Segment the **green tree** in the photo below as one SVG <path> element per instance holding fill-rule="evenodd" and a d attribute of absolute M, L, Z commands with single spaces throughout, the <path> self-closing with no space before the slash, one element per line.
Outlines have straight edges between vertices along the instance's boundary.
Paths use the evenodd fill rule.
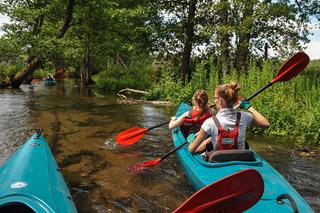
<path fill-rule="evenodd" d="M 49 57 L 55 53 L 55 43 L 63 37 L 70 25 L 72 18 L 72 14 L 74 6 L 74 0 L 68 0 L 66 5 L 57 0 L 53 1 L 38 0 L 36 1 L 19 1 L 5 0 L 1 6 L 1 12 L 7 14 L 10 18 L 12 22 L 4 27 L 4 31 L 6 32 L 6 38 L 10 45 L 15 48 L 15 51 L 28 56 L 26 60 L 26 64 L 11 80 L 11 88 L 18 88 L 23 81 L 37 69 L 42 66 Z"/>

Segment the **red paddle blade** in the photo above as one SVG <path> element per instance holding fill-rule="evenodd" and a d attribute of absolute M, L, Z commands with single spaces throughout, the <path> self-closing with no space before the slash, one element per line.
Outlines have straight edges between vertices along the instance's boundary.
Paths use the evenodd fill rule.
<path fill-rule="evenodd" d="M 159 158 L 152 160 L 136 164 L 132 165 L 127 168 L 130 173 L 132 174 L 136 174 L 144 170 L 146 167 L 151 166 L 157 165 L 162 159 L 163 158 Z"/>
<path fill-rule="evenodd" d="M 308 65 L 309 61 L 310 60 L 308 55 L 306 53 L 302 52 L 298 52 L 287 61 L 280 69 L 277 75 L 271 82 L 272 83 L 279 82 L 277 81 L 283 82 L 287 81 L 296 76 Z"/>
<path fill-rule="evenodd" d="M 252 196 L 251 192 L 241 192 L 239 193 L 235 193 L 231 195 L 226 196 L 222 198 L 209 202 L 195 208 L 187 212 L 195 212 L 208 213 L 225 211 L 225 206 L 229 206 L 238 205 L 236 204 L 243 201 L 240 199 L 242 196 L 244 201 L 245 197 L 249 197 Z M 235 211 L 233 212 L 237 212 L 239 211 Z M 213 210 L 214 208 L 214 212 Z"/>
<path fill-rule="evenodd" d="M 115 138 L 116 142 L 125 147 L 132 145 L 134 143 L 143 137 L 146 131 L 147 133 L 148 129 L 149 128 L 144 128 L 135 127 L 128 129 L 124 131 L 123 131 L 117 135 L 116 136 Z"/>
<path fill-rule="evenodd" d="M 193 195 L 184 203 L 178 208 L 173 213 L 192 212 L 212 213 L 215 212 L 242 212 L 252 207 L 255 203 L 259 201 L 263 193 L 264 189 L 264 185 L 263 180 L 260 174 L 255 170 L 251 169 L 247 169 L 233 174 L 226 177 L 211 184 L 200 190 Z"/>

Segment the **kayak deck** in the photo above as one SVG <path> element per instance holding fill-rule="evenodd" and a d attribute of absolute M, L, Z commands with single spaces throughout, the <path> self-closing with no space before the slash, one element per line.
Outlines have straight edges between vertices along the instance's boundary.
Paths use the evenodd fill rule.
<path fill-rule="evenodd" d="M 192 155 L 186 146 L 185 146 L 177 152 L 179 159 L 184 170 L 185 174 L 194 187 L 198 190 L 226 176 L 242 170 L 251 168 L 257 170 L 262 175 L 265 186 L 264 192 L 259 202 L 245 212 L 294 212 L 291 204 L 287 199 L 283 199 L 281 203 L 276 200 L 279 196 L 284 194 L 292 197 L 300 212 L 314 212 L 311 208 L 293 187 L 286 181 L 284 177 L 275 170 L 271 165 L 255 152 L 253 150 L 256 161 L 248 162 L 250 161 L 240 161 L 218 162 L 213 163 L 204 161 L 201 155 Z M 176 147 L 185 142 L 186 140 L 179 128 L 177 128 L 172 131 L 172 135 L 174 146 Z M 178 116 L 191 108 L 188 104 L 182 103 L 179 107 L 178 111 L 176 115 Z"/>
<path fill-rule="evenodd" d="M 26 212 L 77 212 L 77 211 L 65 182 L 59 170 L 55 160 L 45 140 L 44 136 L 40 133 L 34 133 L 32 137 L 15 152 L 0 168 L 0 211 L 7 211 L 17 212 L 21 211 Z"/>

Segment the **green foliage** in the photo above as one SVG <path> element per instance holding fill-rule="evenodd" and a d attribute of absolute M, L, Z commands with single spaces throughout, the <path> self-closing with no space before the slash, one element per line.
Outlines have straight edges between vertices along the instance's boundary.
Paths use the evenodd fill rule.
<path fill-rule="evenodd" d="M 47 76 L 49 72 L 48 70 L 40 69 L 37 70 L 37 71 L 33 73 L 33 78 L 41 79 Z"/>
<path fill-rule="evenodd" d="M 10 64 L 0 63 L 0 82 L 8 82 L 10 78 L 12 78 L 15 74 L 17 71 L 16 66 L 15 66 L 12 64 Z"/>
<path fill-rule="evenodd" d="M 98 73 L 98 74 L 92 77 L 95 82 L 97 87 L 103 90 L 110 91 L 116 91 L 125 88 L 144 89 L 149 87 L 150 85 L 152 73 L 152 65 L 150 60 L 145 56 L 141 55 L 136 57 L 129 65 L 117 64 L 112 63 L 106 66 L 104 70 Z M 145 60 L 140 60 L 141 57 Z"/>
<path fill-rule="evenodd" d="M 206 89 L 207 80 L 206 78 L 205 61 L 196 67 L 196 70 L 193 74 L 192 80 L 184 86 L 182 84 L 180 80 L 174 77 L 172 68 L 165 64 L 158 68 L 161 72 L 159 81 L 155 82 L 149 90 L 149 94 L 146 97 L 147 99 L 152 100 L 160 99 L 161 100 L 166 100 L 176 104 L 178 104 L 182 101 L 191 101 L 194 91 L 201 88 Z"/>

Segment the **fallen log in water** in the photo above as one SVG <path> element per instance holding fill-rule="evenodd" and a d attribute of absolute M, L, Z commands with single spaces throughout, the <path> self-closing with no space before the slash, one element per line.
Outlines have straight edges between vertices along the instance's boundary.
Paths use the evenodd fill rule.
<path fill-rule="evenodd" d="M 117 100 L 121 103 L 128 104 L 147 103 L 159 105 L 165 105 L 167 106 L 172 104 L 171 102 L 167 101 L 149 101 L 141 99 L 144 95 L 148 94 L 148 92 L 129 88 L 126 88 L 121 90 L 116 94 L 123 99 L 119 100 Z M 135 97 L 128 97 L 128 95 L 133 96 Z M 126 95 L 124 94 L 122 93 L 126 93 Z"/>

